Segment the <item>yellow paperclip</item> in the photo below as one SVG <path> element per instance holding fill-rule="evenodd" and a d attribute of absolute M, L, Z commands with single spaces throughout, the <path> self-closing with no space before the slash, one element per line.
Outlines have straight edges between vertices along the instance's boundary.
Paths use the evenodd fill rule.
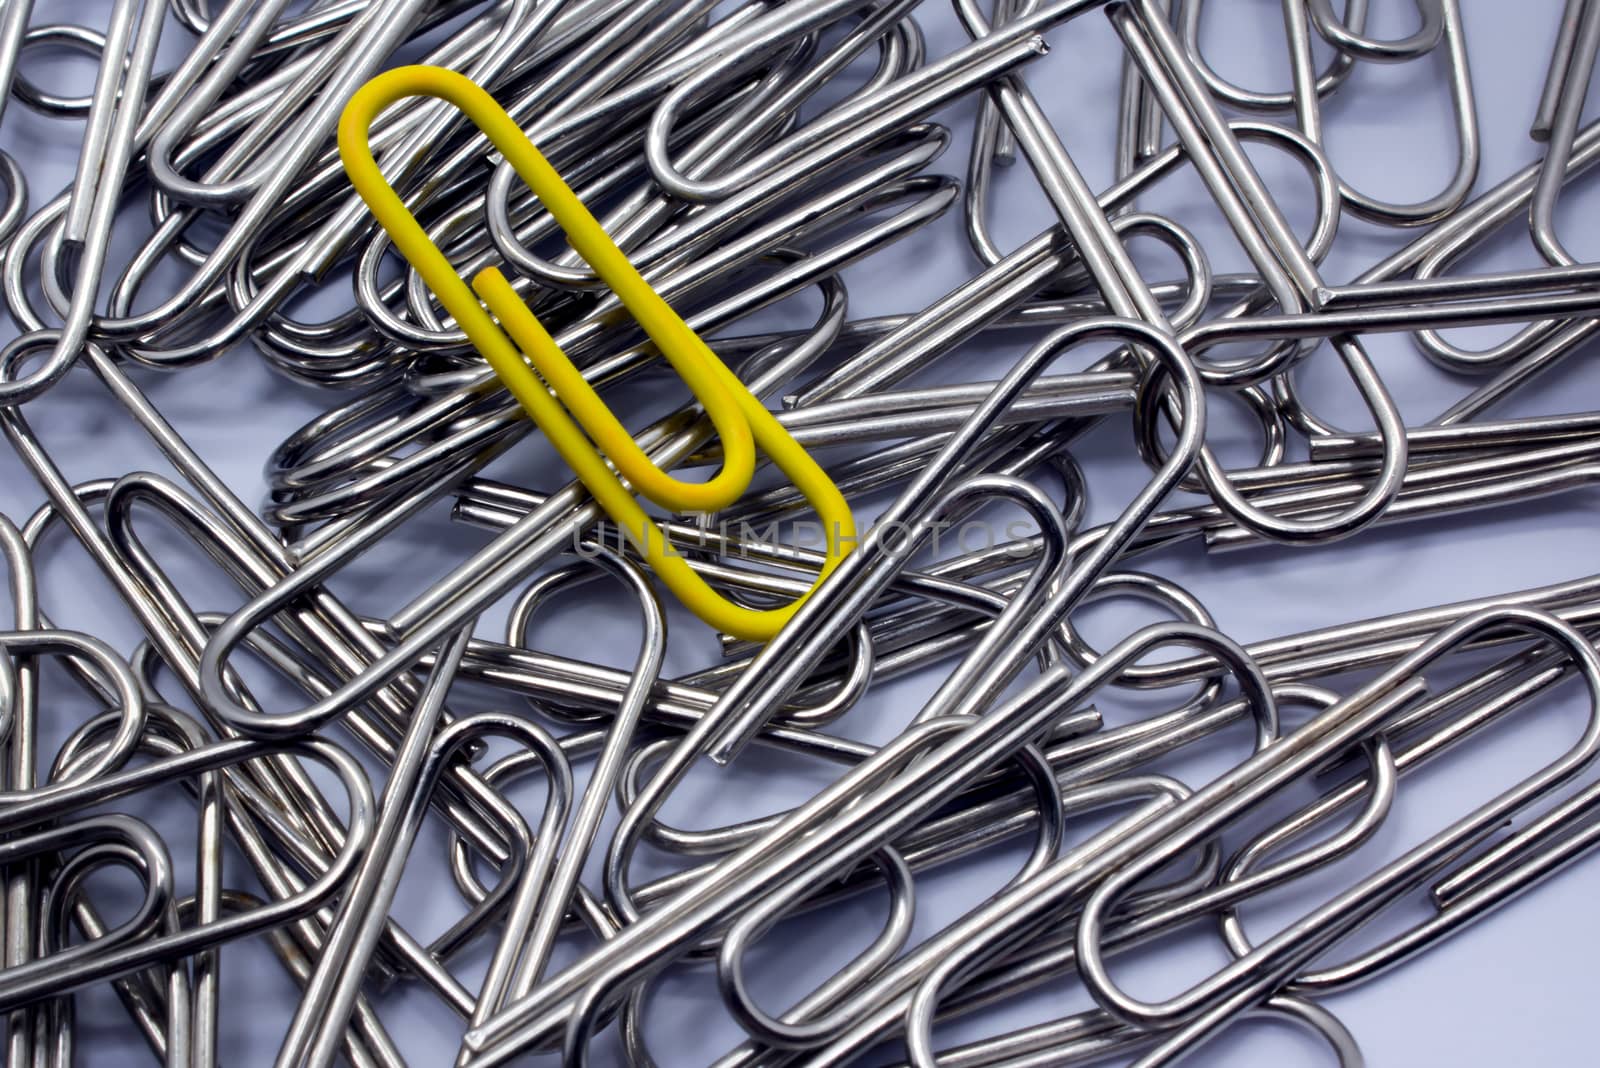
<path fill-rule="evenodd" d="M 337 144 L 349 180 L 392 240 L 604 510 L 617 522 L 669 589 L 699 618 L 732 636 L 761 642 L 774 636 L 805 598 L 768 611 L 743 607 L 719 595 L 678 555 L 632 494 L 636 492 L 671 511 L 711 512 L 734 503 L 749 488 L 758 447 L 801 491 L 824 523 L 827 552 L 817 582 L 821 582 L 855 544 L 855 529 L 848 503 L 825 472 L 640 274 L 561 177 L 489 93 L 467 77 L 447 69 L 419 65 L 392 69 L 373 78 L 354 94 L 341 115 Z M 413 96 L 443 98 L 466 114 L 506 158 L 560 226 L 573 247 L 632 314 L 703 407 L 723 446 L 723 467 L 712 480 L 698 483 L 677 480 L 654 465 L 495 266 L 480 271 L 468 286 L 382 175 L 369 144 L 370 126 L 378 114 L 398 100 Z"/>

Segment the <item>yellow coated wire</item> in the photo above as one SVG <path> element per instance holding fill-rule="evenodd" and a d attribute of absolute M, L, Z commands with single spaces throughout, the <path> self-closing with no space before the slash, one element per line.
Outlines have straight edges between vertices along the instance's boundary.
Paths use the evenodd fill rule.
<path fill-rule="evenodd" d="M 635 492 L 671 511 L 712 512 L 733 504 L 750 486 L 757 448 L 805 495 L 824 525 L 827 553 L 816 583 L 820 583 L 855 545 L 855 530 L 849 506 L 826 473 L 638 272 L 572 190 L 489 93 L 464 75 L 442 68 L 421 65 L 397 68 L 374 77 L 354 94 L 341 115 L 337 136 L 341 159 L 350 181 L 399 251 L 417 271 L 504 384 L 675 596 L 699 618 L 734 637 L 763 642 L 778 632 L 805 598 L 764 611 L 739 605 L 718 594 L 677 554 L 634 496 Z M 381 174 L 368 139 L 375 117 L 398 100 L 414 95 L 445 99 L 466 114 L 509 162 L 564 231 L 571 245 L 627 308 L 701 404 L 722 443 L 723 467 L 709 482 L 683 482 L 661 471 L 637 444 L 497 268 L 485 268 L 467 285 Z"/>

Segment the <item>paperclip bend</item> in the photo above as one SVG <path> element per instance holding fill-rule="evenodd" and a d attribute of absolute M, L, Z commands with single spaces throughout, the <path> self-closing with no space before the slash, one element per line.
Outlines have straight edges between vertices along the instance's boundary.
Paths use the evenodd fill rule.
<path fill-rule="evenodd" d="M 485 89 L 457 71 L 415 64 L 378 74 L 355 92 L 342 113 L 337 134 L 341 160 L 350 181 L 403 256 L 416 269 L 500 379 L 675 596 L 703 621 L 735 637 L 762 642 L 777 633 L 806 597 L 774 609 L 752 609 L 731 602 L 712 589 L 669 545 L 665 536 L 634 497 L 635 492 L 672 511 L 712 512 L 734 503 L 750 485 L 757 446 L 801 490 L 824 524 L 827 550 L 818 585 L 856 543 L 855 528 L 847 502 L 821 467 L 647 282 L 516 123 Z M 700 402 L 722 442 L 724 465 L 715 477 L 704 483 L 683 482 L 664 473 L 651 461 L 496 267 L 485 268 L 467 285 L 383 176 L 369 144 L 370 123 L 388 106 L 411 95 L 439 98 L 456 106 L 490 139 L 561 227 L 572 246 L 622 302 Z"/>

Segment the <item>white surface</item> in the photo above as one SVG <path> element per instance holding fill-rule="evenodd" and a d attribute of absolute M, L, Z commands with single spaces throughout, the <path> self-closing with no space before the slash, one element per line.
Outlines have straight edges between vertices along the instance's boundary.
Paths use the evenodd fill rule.
<path fill-rule="evenodd" d="M 1600 930 L 1592 899 L 1600 872 L 1589 859 L 1492 918 L 1373 984 L 1327 1000 L 1377 1067 L 1594 1064 L 1589 1025 L 1597 988 L 1592 961 Z M 1197 593 L 1227 633 L 1245 642 L 1345 620 L 1583 576 L 1596 566 L 1595 494 L 1590 490 L 1541 503 L 1374 533 L 1305 553 L 1269 548 L 1209 560 L 1193 547 L 1138 561 Z M 1325 112 L 1333 160 L 1357 187 L 1402 200 L 1426 197 L 1446 182 L 1456 153 L 1440 58 L 1392 67 L 1365 66 Z M 1583 712 L 1570 689 L 1403 784 L 1400 805 L 1372 846 L 1338 869 L 1249 914 L 1256 932 L 1453 818 L 1562 750 L 1579 731 Z M 334 399 L 269 375 L 251 352 L 241 351 L 175 377 L 140 376 L 166 414 L 247 500 L 260 500 L 266 454 L 285 434 Z M 1537 156 L 1526 134 L 1562 4 L 1464 0 L 1483 142 L 1481 190 Z M 1094 13 L 1051 35 L 1053 52 L 1027 74 L 1090 182 L 1101 188 L 1110 176 L 1119 47 L 1104 18 Z M 74 480 L 164 467 L 137 430 L 82 376 L 74 376 L 27 412 Z M 956 214 L 849 272 L 853 316 L 920 308 L 973 272 Z M 882 900 L 868 899 L 827 920 L 788 924 L 751 956 L 751 974 L 765 1005 L 779 1008 L 863 944 L 880 919 Z M 344 575 L 336 588 L 358 607 L 389 611 L 484 540 L 482 533 L 450 526 L 438 509 Z M 257 946 L 226 953 L 225 1064 L 270 1064 L 295 992 Z M 704 967 L 661 983 L 650 1006 L 649 1046 L 665 1067 L 703 1064 L 738 1038 Z M 795 803 L 824 781 L 813 769 L 779 772 L 769 763 L 691 782 L 666 815 L 706 827 Z M 1219 70 L 1255 87 L 1287 85 L 1277 2 L 1219 2 L 1207 17 L 1207 48 Z M 132 621 L 79 551 L 58 537 L 41 559 L 43 607 L 62 625 L 86 628 L 130 650 L 138 637 Z M 29 170 L 35 207 L 69 182 L 79 134 L 75 125 L 41 119 L 13 100 L 0 140 Z M 918 934 L 935 931 L 1009 877 L 1016 850 L 919 878 Z M 1195 1057 L 1195 1065 L 1321 1065 L 1331 1061 L 1324 1048 L 1287 1027 L 1242 1025 Z M 1380 337 L 1371 346 L 1411 422 L 1427 420 L 1472 386 L 1437 373 L 1402 340 Z M 448 1064 L 461 1027 L 431 996 L 418 992 L 380 1002 L 385 1020 L 414 1065 Z M 632 624 L 592 601 L 587 616 L 571 602 L 537 636 L 546 647 L 623 663 L 632 657 Z M 1091 521 L 1112 515 L 1144 476 L 1121 423 L 1098 429 L 1079 454 L 1091 479 Z M 441 866 L 440 832 L 429 827 L 416 849 L 398 912 L 422 936 L 442 929 L 458 907 Z M 100 988 L 79 996 L 82 1065 L 144 1063 L 147 1055 L 109 995 Z M 1136 992 L 1175 992 L 1221 958 L 1211 935 L 1117 966 Z M 1065 981 L 940 1031 L 944 1041 L 987 1035 L 1085 1006 L 1084 994 Z M 1502 409 L 1507 415 L 1596 409 L 1600 376 L 1585 354 Z M 935 682 L 926 674 L 878 688 L 840 729 L 874 741 L 892 736 Z M 1191 175 L 1183 174 L 1146 202 L 1156 210 L 1176 210 L 1204 238 L 1219 271 L 1244 266 Z M 1050 220 L 1024 165 L 998 177 L 996 230 L 1004 242 L 1020 242 Z M 1399 243 L 1395 237 L 1347 218 L 1324 275 L 1344 282 Z M 198 561 L 152 538 L 201 608 L 226 609 L 238 598 Z M 1307 374 L 1327 414 L 1352 426 L 1367 426 L 1338 370 L 1322 358 Z M 20 522 L 43 500 L 9 450 L 0 448 L 0 509 Z M 1600 241 L 1585 223 L 1598 201 L 1579 182 L 1559 215 L 1574 253 L 1595 257 Z M 137 807 L 156 810 L 188 886 L 188 803 L 169 793 Z M 715 649 L 704 629 L 684 622 L 675 631 L 668 676 L 707 664 Z M 1175 768 L 1197 784 L 1243 755 L 1248 739 L 1239 731 Z M 52 743 L 84 713 L 59 674 L 47 677 L 46 734 Z M 1524 230 L 1516 226 L 1466 270 L 1537 265 Z M 33 24 L 70 19 L 104 26 L 106 0 L 38 0 Z M 1103 644 L 1153 616 L 1118 604 L 1086 612 L 1090 637 Z M 934 56 L 964 41 L 944 2 L 930 0 L 920 15 Z M 1015 351 L 997 345 L 946 360 L 939 378 L 980 378 Z M 36 56 L 24 68 L 53 87 L 88 86 L 89 64 L 70 58 L 51 70 Z M 1304 179 L 1257 154 L 1304 232 Z M 957 141 L 939 167 L 961 173 L 972 100 L 946 112 Z M 508 466 L 528 484 L 550 487 L 561 477 L 546 461 L 521 452 Z M 1409 4 L 1377 2 L 1377 34 L 1406 33 Z M 1222 429 L 1212 435 L 1234 462 L 1248 462 L 1254 439 Z M 1112 700 L 1103 704 L 1112 723 L 1134 714 Z M 1151 259 L 1150 278 L 1168 277 L 1170 258 Z"/>

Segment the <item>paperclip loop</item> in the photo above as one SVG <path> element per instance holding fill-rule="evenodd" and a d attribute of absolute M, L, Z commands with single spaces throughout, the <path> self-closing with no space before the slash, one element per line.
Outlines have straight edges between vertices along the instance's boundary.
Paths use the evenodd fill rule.
<path fill-rule="evenodd" d="M 439 67 L 413 65 L 386 71 L 367 82 L 346 104 L 338 128 L 339 153 L 350 181 L 403 256 L 416 269 L 500 379 L 538 425 L 599 504 L 622 529 L 675 596 L 706 623 L 736 637 L 763 642 L 777 633 L 806 597 L 774 609 L 749 609 L 720 596 L 676 553 L 633 494 L 675 511 L 712 512 L 731 505 L 746 491 L 753 476 L 755 448 L 762 450 L 805 496 L 824 523 L 827 552 L 816 583 L 820 584 L 856 542 L 853 518 L 844 497 L 819 465 L 647 282 L 516 123 L 487 91 L 464 75 Z M 465 113 L 508 161 L 563 230 L 572 246 L 620 299 L 700 402 L 721 440 L 724 460 L 720 473 L 705 483 L 683 482 L 663 472 L 646 455 L 495 266 L 485 268 L 466 284 L 383 176 L 370 147 L 368 132 L 377 114 L 401 99 L 414 96 L 439 97 Z"/>

